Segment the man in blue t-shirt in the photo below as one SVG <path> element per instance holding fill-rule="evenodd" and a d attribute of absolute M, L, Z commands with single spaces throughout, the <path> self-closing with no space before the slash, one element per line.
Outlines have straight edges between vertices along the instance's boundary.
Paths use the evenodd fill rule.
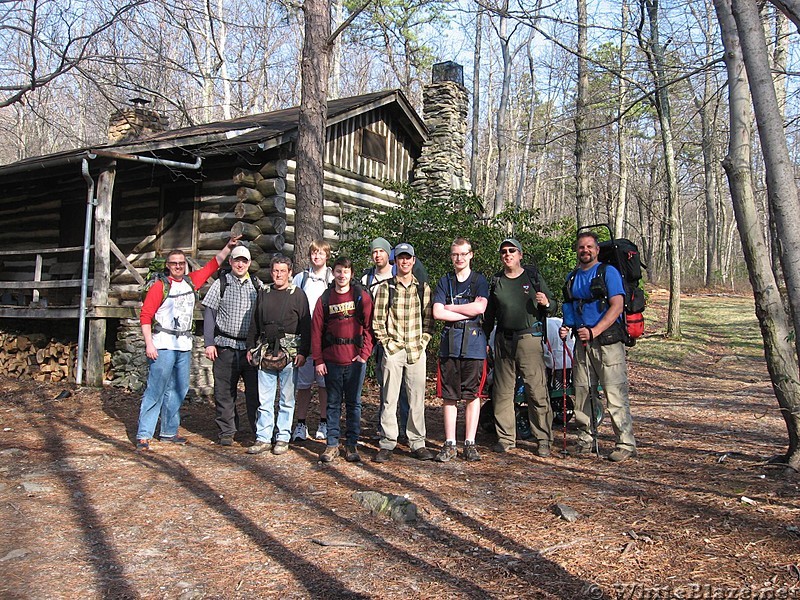
<path fill-rule="evenodd" d="M 604 276 L 599 273 L 599 246 L 596 234 L 586 230 L 578 235 L 576 246 L 579 268 L 567 278 L 563 308 L 564 322 L 558 333 L 565 341 L 571 329 L 577 338 L 573 376 L 575 392 L 575 417 L 580 432 L 575 452 L 579 455 L 590 455 L 593 451 L 593 420 L 590 398 L 590 383 L 600 383 L 605 394 L 616 440 L 615 449 L 608 457 L 612 462 L 620 462 L 636 455 L 636 445 L 633 433 L 629 399 L 623 324 L 621 318 L 624 306 L 624 285 L 619 271 L 611 265 L 604 265 Z"/>
<path fill-rule="evenodd" d="M 457 403 L 461 400 L 465 400 L 465 439 L 462 457 L 468 461 L 481 460 L 474 444 L 480 415 L 480 387 L 483 380 L 487 344 L 485 334 L 482 328 L 482 316 L 486 309 L 489 293 L 487 279 L 482 275 L 471 271 L 470 265 L 473 254 L 470 241 L 460 236 L 451 243 L 451 256 L 454 272 L 447 274 L 440 279 L 434 293 L 433 317 L 445 322 L 439 353 L 440 389 L 438 395 L 442 398 L 445 435 L 445 444 L 435 460 L 446 463 L 457 455 L 456 438 Z"/>

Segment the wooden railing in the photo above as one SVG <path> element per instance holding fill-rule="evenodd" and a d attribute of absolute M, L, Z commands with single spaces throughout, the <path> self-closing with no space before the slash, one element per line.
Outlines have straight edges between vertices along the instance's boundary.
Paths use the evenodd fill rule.
<path fill-rule="evenodd" d="M 49 289 L 62 289 L 80 287 L 82 282 L 80 278 L 74 279 L 52 280 L 42 280 L 43 256 L 49 255 L 83 251 L 83 246 L 56 248 L 0 251 L 0 260 L 4 257 L 34 256 L 32 280 L 0 280 L 0 290 L 32 290 L 33 297 L 32 304 L 38 304 L 40 300 L 40 290 Z M 89 287 L 93 285 L 93 280 L 89 278 Z"/>

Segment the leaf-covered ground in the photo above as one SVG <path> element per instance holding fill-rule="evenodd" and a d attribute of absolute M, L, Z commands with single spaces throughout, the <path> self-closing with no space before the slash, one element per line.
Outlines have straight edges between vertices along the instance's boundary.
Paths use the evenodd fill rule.
<path fill-rule="evenodd" d="M 640 457 L 617 465 L 601 459 L 537 458 L 526 441 L 508 455 L 489 452 L 490 435 L 480 436 L 482 462 L 417 462 L 401 446 L 392 461 L 381 466 L 369 461 L 377 446 L 367 435 L 362 448 L 363 463 L 319 464 L 320 443 L 308 441 L 282 456 L 245 454 L 241 444 L 226 449 L 214 444 L 213 407 L 205 403 L 188 406 L 181 426 L 191 442 L 183 448 L 154 443 L 152 452 L 140 456 L 133 448 L 139 398 L 112 390 L 75 390 L 65 386 L 0 379 L 0 598 L 578 598 L 759 597 L 800 597 L 800 505 L 797 481 L 764 464 L 785 448 L 786 432 L 766 374 L 751 299 L 726 296 L 684 297 L 684 340 L 666 342 L 659 334 L 665 300 L 653 292 L 647 314 L 649 335 L 629 352 L 632 405 Z M 354 499 L 354 491 L 372 490 L 406 496 L 418 506 L 418 522 L 398 526 L 386 516 L 373 516 Z M 442 444 L 441 407 L 431 396 L 427 416 L 430 446 Z M 571 524 L 552 513 L 555 502 L 571 506 L 582 516 Z M 607 455 L 614 441 L 607 418 L 601 427 L 600 448 Z M 372 386 L 365 397 L 365 423 L 374 419 L 376 400 Z"/>

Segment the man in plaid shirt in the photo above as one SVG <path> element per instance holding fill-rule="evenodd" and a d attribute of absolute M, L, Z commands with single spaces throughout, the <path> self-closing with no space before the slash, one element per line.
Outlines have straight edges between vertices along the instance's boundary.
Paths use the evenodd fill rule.
<path fill-rule="evenodd" d="M 376 340 L 382 344 L 386 354 L 383 371 L 380 449 L 373 460 L 380 463 L 389 461 L 396 445 L 398 436 L 397 405 L 401 386 L 405 377 L 410 409 L 406 431 L 413 456 L 420 460 L 430 460 L 434 456 L 425 446 L 426 431 L 424 413 L 424 403 L 426 376 L 426 348 L 434 332 L 431 290 L 427 283 L 420 283 L 411 271 L 416 261 L 414 247 L 407 243 L 400 243 L 394 248 L 397 275 L 380 283 L 375 290 L 373 325 Z"/>
<path fill-rule="evenodd" d="M 231 447 L 240 419 L 236 411 L 236 402 L 238 382 L 240 378 L 244 381 L 246 406 L 250 429 L 254 433 L 259 403 L 257 369 L 249 364 L 246 358 L 247 351 L 246 342 L 258 291 L 261 287 L 261 282 L 247 273 L 251 263 L 250 251 L 243 246 L 237 246 L 230 254 L 231 271 L 222 273 L 219 279 L 213 283 L 202 303 L 205 307 L 204 320 L 204 340 L 206 357 L 213 362 L 214 390 L 216 410 L 216 423 L 220 430 L 218 444 Z"/>

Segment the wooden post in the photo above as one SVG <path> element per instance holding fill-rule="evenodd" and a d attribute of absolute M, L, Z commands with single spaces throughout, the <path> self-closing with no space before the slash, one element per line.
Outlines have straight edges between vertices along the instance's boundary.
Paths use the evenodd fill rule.
<path fill-rule="evenodd" d="M 42 266 L 43 263 L 41 254 L 37 254 L 35 259 L 34 282 L 41 282 Z M 32 304 L 38 304 L 40 299 L 40 291 L 37 289 L 33 289 Z"/>
<path fill-rule="evenodd" d="M 113 191 L 116 172 L 116 162 L 112 161 L 101 173 L 98 181 L 97 204 L 95 212 L 95 249 L 94 280 L 92 296 L 92 307 L 108 305 L 111 270 L 110 266 L 111 224 L 111 212 Z M 107 321 L 102 318 L 94 318 L 90 320 L 88 335 L 88 352 L 86 370 L 86 385 L 100 387 L 104 378 L 104 359 Z"/>

